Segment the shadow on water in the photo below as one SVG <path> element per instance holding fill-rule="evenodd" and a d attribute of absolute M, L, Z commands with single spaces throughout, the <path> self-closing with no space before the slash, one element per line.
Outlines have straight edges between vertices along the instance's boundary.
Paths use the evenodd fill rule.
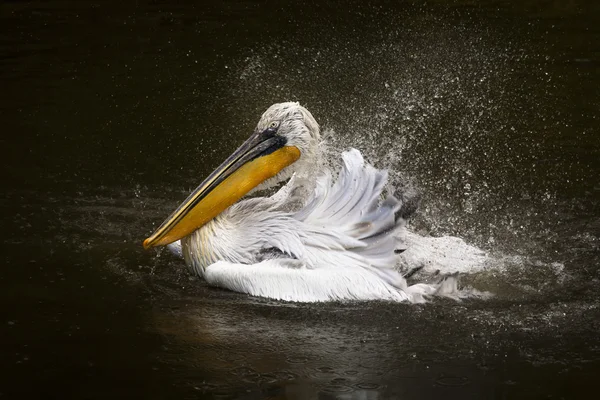
<path fill-rule="evenodd" d="M 361 399 L 408 398 L 579 398 L 592 389 L 600 369 L 599 309 L 600 155 L 598 122 L 600 105 L 600 10 L 594 2 L 482 2 L 448 1 L 389 3 L 225 2 L 226 3 L 92 1 L 4 2 L 0 8 L 0 99 L 4 189 L 0 200 L 4 228 L 0 298 L 1 397 L 73 397 Z M 307 305 L 269 301 L 213 289 L 189 275 L 184 266 L 165 251 L 144 252 L 140 242 L 252 129 L 260 114 L 271 102 L 296 99 L 307 106 L 323 126 L 333 154 L 349 146 L 358 147 L 376 166 L 393 168 L 395 184 L 423 193 L 422 207 L 411 228 L 423 235 L 457 235 L 491 254 L 492 263 L 463 277 L 463 284 L 496 294 L 491 300 L 437 301 L 419 307 L 381 302 Z"/>

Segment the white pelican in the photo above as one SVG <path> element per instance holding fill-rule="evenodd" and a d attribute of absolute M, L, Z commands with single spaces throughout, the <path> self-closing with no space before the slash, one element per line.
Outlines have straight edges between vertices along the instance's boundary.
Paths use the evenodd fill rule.
<path fill-rule="evenodd" d="M 259 296 L 290 301 L 309 302 L 340 300 L 382 300 L 423 302 L 427 296 L 436 294 L 444 284 L 417 284 L 410 286 L 396 267 L 398 254 L 403 248 L 401 238 L 405 220 L 397 215 L 403 203 L 390 194 L 384 197 L 382 193 L 387 182 L 387 172 L 365 163 L 359 151 L 352 149 L 342 154 L 342 166 L 336 179 L 326 168 L 319 168 L 319 126 L 309 111 L 297 103 L 288 102 L 273 105 L 263 114 L 253 134 L 180 205 L 144 243 L 144 248 L 181 242 L 181 251 L 187 265 L 210 285 Z M 270 187 L 286 179 L 290 180 L 271 197 L 241 198 L 256 188 Z"/>

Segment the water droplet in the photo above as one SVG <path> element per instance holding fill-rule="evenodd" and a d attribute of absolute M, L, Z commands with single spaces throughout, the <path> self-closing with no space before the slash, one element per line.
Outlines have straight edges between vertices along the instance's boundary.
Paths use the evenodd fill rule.
<path fill-rule="evenodd" d="M 456 376 L 443 376 L 436 379 L 436 384 L 443 386 L 448 386 L 455 387 L 467 385 L 469 382 L 468 378 L 464 377 Z"/>

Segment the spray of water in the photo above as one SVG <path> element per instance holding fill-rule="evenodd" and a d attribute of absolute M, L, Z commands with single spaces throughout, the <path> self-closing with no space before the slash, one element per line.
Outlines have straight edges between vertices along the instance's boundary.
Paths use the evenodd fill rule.
<path fill-rule="evenodd" d="M 361 40 L 335 35 L 318 40 L 279 42 L 260 48 L 250 48 L 230 69 L 231 110 L 245 117 L 275 102 L 294 100 L 306 106 L 321 124 L 327 145 L 327 162 L 335 166 L 341 152 L 350 147 L 358 148 L 370 163 L 390 172 L 389 192 L 420 198 L 420 209 L 413 219 L 406 239 L 410 246 L 403 256 L 401 267 L 408 270 L 418 268 L 422 277 L 459 272 L 463 275 L 473 275 L 465 280 L 485 290 L 503 291 L 497 277 L 526 292 L 531 288 L 547 287 L 547 282 L 557 282 L 564 277 L 563 265 L 553 260 L 538 260 L 534 254 L 543 252 L 531 238 L 543 228 L 547 220 L 539 216 L 549 210 L 531 204 L 531 199 L 540 199 L 550 203 L 554 196 L 551 187 L 534 187 L 529 177 L 532 160 L 538 157 L 529 145 L 540 146 L 526 137 L 528 112 L 536 108 L 519 83 L 520 70 L 515 65 L 530 68 L 538 55 L 530 53 L 511 33 L 492 31 L 473 20 L 471 27 L 425 17 L 382 29 Z M 424 37 L 424 25 L 436 25 Z M 537 283 L 528 286 L 524 281 Z"/>

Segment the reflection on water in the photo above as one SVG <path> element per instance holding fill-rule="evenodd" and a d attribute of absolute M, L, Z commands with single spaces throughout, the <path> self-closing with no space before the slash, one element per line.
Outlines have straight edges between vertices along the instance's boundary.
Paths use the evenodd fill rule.
<path fill-rule="evenodd" d="M 504 305 L 454 305 L 442 304 L 426 307 L 414 307 L 384 303 L 344 305 L 288 305 L 264 301 L 239 302 L 234 296 L 209 300 L 204 297 L 182 299 L 174 309 L 156 311 L 156 328 L 175 339 L 169 348 L 172 358 L 189 366 L 176 379 L 202 393 L 211 393 L 217 389 L 221 394 L 238 395 L 246 391 L 255 395 L 268 393 L 289 398 L 328 396 L 332 398 L 384 398 L 408 396 L 414 398 L 448 395 L 512 395 L 528 391 L 540 393 L 539 384 L 557 373 L 569 378 L 572 353 L 568 345 L 547 349 L 528 337 L 531 333 L 559 329 L 583 316 L 571 317 L 565 315 L 566 307 L 559 307 L 539 315 L 530 315 L 536 307 L 526 307 L 527 311 Z M 518 337 L 518 348 L 513 346 Z"/>
<path fill-rule="evenodd" d="M 73 393 L 73 397 L 316 398 L 368 399 L 441 397 L 494 398 L 578 397 L 594 386 L 599 370 L 599 312 L 600 150 L 598 143 L 600 10 L 594 1 L 547 2 L 414 2 L 410 4 L 309 4 L 305 2 L 164 3 L 156 0 L 126 4 L 110 0 L 91 2 L 5 2 L 0 9 L 0 100 L 5 188 L 0 199 L 4 229 L 0 332 L 4 382 L 0 395 L 25 397 Z M 392 168 L 394 183 L 422 194 L 421 210 L 411 227 L 420 236 L 455 236 L 485 251 L 490 259 L 463 274 L 463 285 L 495 294 L 491 300 L 439 301 L 423 306 L 381 303 L 301 305 L 269 301 L 213 289 L 191 277 L 183 265 L 165 251 L 144 252 L 140 242 L 184 197 L 250 133 L 260 114 L 270 103 L 296 99 L 308 107 L 326 130 L 332 157 L 351 145 L 362 150 L 374 165 Z M 440 251 L 455 255 L 461 243 L 447 239 Z M 443 265 L 428 265 L 428 274 Z"/>

